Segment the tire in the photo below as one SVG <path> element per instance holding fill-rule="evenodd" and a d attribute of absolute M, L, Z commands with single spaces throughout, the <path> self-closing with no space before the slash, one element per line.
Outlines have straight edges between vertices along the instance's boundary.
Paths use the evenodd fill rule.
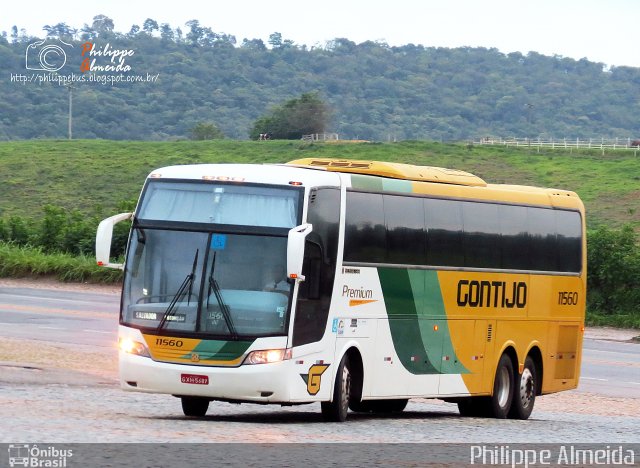
<path fill-rule="evenodd" d="M 208 409 L 209 404 L 209 400 L 207 398 L 195 397 L 188 397 L 184 396 L 186 397 L 181 397 L 182 408 L 185 416 L 194 417 L 204 417 Z"/>
<path fill-rule="evenodd" d="M 334 386 L 333 397 L 333 401 L 321 403 L 322 414 L 325 421 L 336 422 L 344 422 L 347 416 L 351 394 L 351 374 L 347 354 L 342 359 L 338 368 Z"/>
<path fill-rule="evenodd" d="M 515 419 L 527 420 L 533 411 L 537 390 L 538 381 L 537 374 L 537 370 L 534 361 L 529 355 L 525 361 L 523 372 L 514 379 L 513 396 L 511 408 L 509 412 L 509 417 Z"/>
<path fill-rule="evenodd" d="M 490 416 L 499 419 L 504 419 L 508 416 L 511 406 L 513 398 L 514 374 L 513 363 L 508 355 L 503 354 L 498 363 L 494 382 L 493 393 L 489 401 Z"/>

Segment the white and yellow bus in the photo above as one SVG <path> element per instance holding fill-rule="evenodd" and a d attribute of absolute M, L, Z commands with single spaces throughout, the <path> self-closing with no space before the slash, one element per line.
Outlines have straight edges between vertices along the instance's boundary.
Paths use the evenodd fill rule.
<path fill-rule="evenodd" d="M 348 412 L 402 412 L 410 398 L 438 398 L 457 403 L 462 415 L 529 418 L 536 396 L 576 388 L 579 379 L 586 292 L 585 208 L 576 194 L 570 191 L 488 183 L 463 171 L 381 162 L 302 158 L 283 165 L 189 165 L 160 168 L 148 176 L 134 215 L 128 212 L 104 220 L 98 229 L 96 253 L 99 265 L 125 269 L 119 335 L 120 382 L 124 390 L 170 394 L 181 398 L 184 415 L 204 416 L 211 401 L 270 403 L 286 405 L 320 402 L 326 420 L 344 421 Z M 127 218 L 133 222 L 124 266 L 109 262 L 112 225 Z"/>

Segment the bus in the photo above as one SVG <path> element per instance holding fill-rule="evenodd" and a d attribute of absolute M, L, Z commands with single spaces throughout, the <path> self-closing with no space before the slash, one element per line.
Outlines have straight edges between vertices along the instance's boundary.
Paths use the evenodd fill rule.
<path fill-rule="evenodd" d="M 119 379 L 123 390 L 169 394 L 180 398 L 185 416 L 204 417 L 212 401 L 290 405 L 319 402 L 325 421 L 345 421 L 348 411 L 380 413 L 402 412 L 411 398 L 437 398 L 457 405 L 462 416 L 528 419 L 537 396 L 577 388 L 580 372 L 586 293 L 585 211 L 580 198 L 571 191 L 489 183 L 465 171 L 387 162 L 306 158 L 283 164 L 207 164 L 164 167 L 149 174 L 134 213 L 116 215 L 100 222 L 96 239 L 97 264 L 125 270 L 119 324 Z M 114 224 L 126 220 L 132 221 L 124 264 L 110 262 L 110 246 Z"/>

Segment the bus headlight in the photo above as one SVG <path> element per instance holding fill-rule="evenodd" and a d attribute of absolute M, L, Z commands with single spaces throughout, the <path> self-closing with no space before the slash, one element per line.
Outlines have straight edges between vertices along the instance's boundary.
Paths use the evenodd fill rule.
<path fill-rule="evenodd" d="M 246 358 L 243 364 L 257 364 L 272 363 L 281 361 L 291 359 L 291 349 L 272 349 L 268 350 L 258 350 L 250 352 Z"/>
<path fill-rule="evenodd" d="M 124 338 L 120 337 L 119 340 L 119 349 L 125 353 L 137 355 L 146 357 L 150 357 L 149 351 L 146 345 L 140 342 L 133 340 L 129 338 Z"/>

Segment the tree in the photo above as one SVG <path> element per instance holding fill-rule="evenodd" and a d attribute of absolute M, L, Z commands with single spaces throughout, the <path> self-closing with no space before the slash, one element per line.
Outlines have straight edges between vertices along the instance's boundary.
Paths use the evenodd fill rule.
<path fill-rule="evenodd" d="M 136 36 L 139 32 L 140 30 L 140 26 L 135 24 L 133 24 L 128 34 L 128 36 L 132 38 Z"/>
<path fill-rule="evenodd" d="M 171 41 L 174 39 L 174 34 L 169 24 L 165 23 L 163 23 L 160 27 L 160 31 L 161 39 L 166 42 Z"/>
<path fill-rule="evenodd" d="M 270 34 L 268 42 L 273 48 L 278 48 L 282 46 L 282 34 L 278 32 L 273 32 L 275 33 Z"/>
<path fill-rule="evenodd" d="M 158 23 L 154 20 L 150 18 L 148 18 L 144 21 L 143 26 L 143 28 L 144 32 L 150 35 L 152 35 L 154 31 L 158 30 L 159 28 Z"/>
<path fill-rule="evenodd" d="M 212 122 L 200 122 L 191 129 L 191 139 L 196 140 L 204 140 L 223 139 L 224 135 L 222 131 Z"/>
<path fill-rule="evenodd" d="M 100 14 L 93 17 L 92 28 L 99 36 L 108 35 L 112 33 L 114 28 L 114 24 L 113 20 L 105 15 Z"/>
<path fill-rule="evenodd" d="M 186 36 L 187 42 L 195 46 L 199 44 L 204 32 L 202 27 L 200 27 L 199 21 L 194 19 L 195 20 L 190 20 L 185 23 L 190 29 Z"/>
<path fill-rule="evenodd" d="M 78 29 L 72 28 L 65 23 L 59 23 L 53 26 L 45 25 L 42 29 L 47 32 L 47 37 L 54 37 L 62 39 L 70 40 L 74 37 Z"/>
<path fill-rule="evenodd" d="M 250 138 L 258 139 L 260 135 L 265 133 L 270 134 L 270 138 L 277 139 L 300 139 L 304 134 L 323 133 L 327 130 L 330 115 L 328 107 L 319 97 L 316 93 L 306 93 L 297 98 L 291 99 L 281 106 L 273 109 L 269 115 L 263 116 L 256 121 L 250 133 Z"/>

